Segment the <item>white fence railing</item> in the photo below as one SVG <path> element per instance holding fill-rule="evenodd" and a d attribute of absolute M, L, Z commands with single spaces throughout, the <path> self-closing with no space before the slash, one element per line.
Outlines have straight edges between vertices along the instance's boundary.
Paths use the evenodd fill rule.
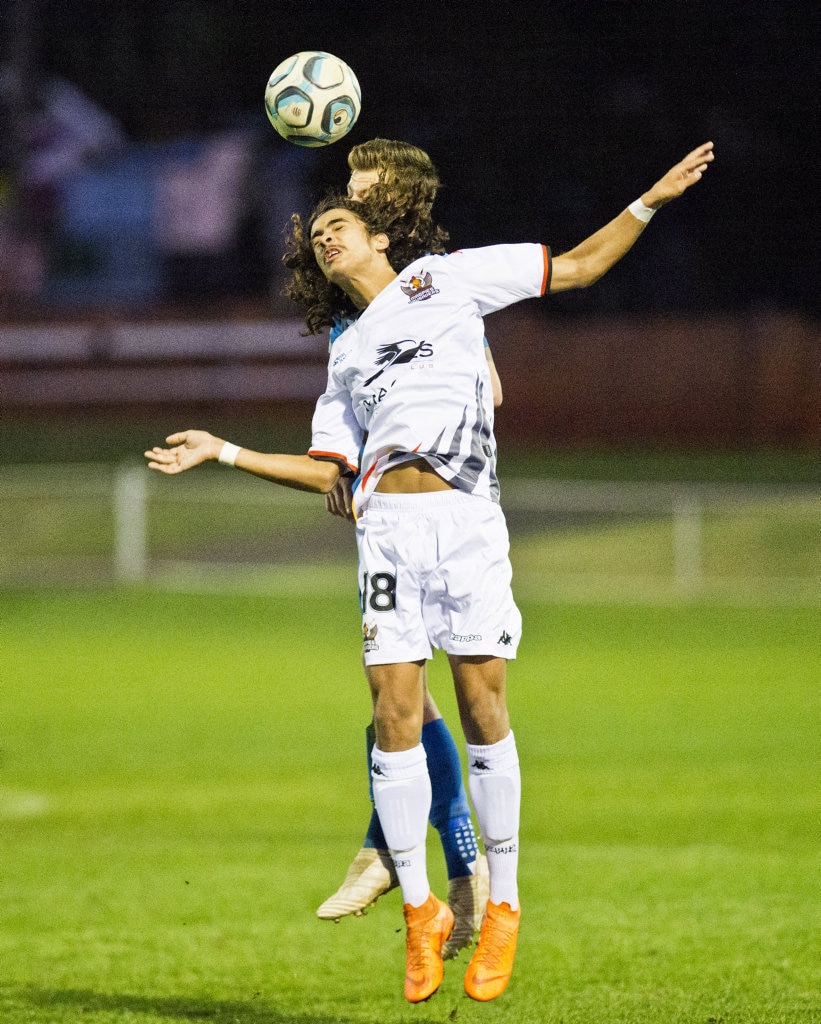
<path fill-rule="evenodd" d="M 0 584 L 7 586 L 74 582 L 170 582 L 203 573 L 264 578 L 264 569 L 279 568 L 268 577 L 271 588 L 283 580 L 282 567 L 301 563 L 344 564 L 346 581 L 354 554 L 350 525 L 327 515 L 320 497 L 268 485 L 249 476 L 212 467 L 171 480 L 151 474 L 142 464 L 113 466 L 83 465 L 0 467 Z M 633 579 L 633 589 L 660 573 L 673 593 L 691 596 L 707 591 L 718 574 L 726 582 L 769 578 L 821 601 L 821 489 L 809 487 L 773 488 L 734 485 L 509 479 L 503 482 L 503 502 L 510 525 L 517 576 L 531 572 L 559 583 L 563 576 Z M 526 552 L 516 564 L 517 550 Z"/>

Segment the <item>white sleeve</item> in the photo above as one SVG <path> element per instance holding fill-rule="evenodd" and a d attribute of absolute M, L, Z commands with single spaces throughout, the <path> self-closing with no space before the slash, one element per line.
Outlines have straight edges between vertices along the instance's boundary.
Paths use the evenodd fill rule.
<path fill-rule="evenodd" d="M 359 453 L 362 440 L 362 430 L 356 420 L 351 403 L 349 391 L 343 388 L 333 374 L 329 374 L 328 384 L 326 390 L 317 403 L 312 420 L 312 441 L 308 455 L 314 458 L 339 462 L 353 472 L 358 472 Z"/>
<path fill-rule="evenodd" d="M 458 272 L 459 279 L 472 294 L 482 316 L 527 298 L 542 296 L 548 290 L 551 266 L 551 255 L 546 246 L 535 243 L 497 245 L 456 251 L 448 256 L 449 265 Z"/>

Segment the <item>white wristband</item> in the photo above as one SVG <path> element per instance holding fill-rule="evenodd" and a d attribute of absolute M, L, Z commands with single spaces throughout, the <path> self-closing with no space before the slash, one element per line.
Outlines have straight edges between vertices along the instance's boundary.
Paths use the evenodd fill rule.
<path fill-rule="evenodd" d="M 632 202 L 627 208 L 632 215 L 637 219 L 645 223 L 649 222 L 656 210 L 645 205 L 640 198 Z"/>
<path fill-rule="evenodd" d="M 235 466 L 236 457 L 241 449 L 238 445 L 226 441 L 221 448 L 218 458 L 220 464 L 231 466 Z"/>

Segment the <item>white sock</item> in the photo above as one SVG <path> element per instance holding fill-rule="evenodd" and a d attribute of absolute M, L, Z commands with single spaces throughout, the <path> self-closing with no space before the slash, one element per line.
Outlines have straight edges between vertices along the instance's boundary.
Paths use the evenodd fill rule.
<path fill-rule="evenodd" d="M 426 843 L 428 820 L 431 803 L 431 786 L 424 747 L 420 744 L 411 750 L 396 752 L 385 752 L 374 746 L 371 756 L 374 801 L 380 821 L 396 870 L 404 902 L 418 907 L 427 900 L 430 890 L 426 867 Z"/>
<path fill-rule="evenodd" d="M 507 902 L 513 911 L 519 907 L 517 879 L 521 786 L 519 763 L 514 736 L 512 730 L 503 740 L 491 745 L 479 745 L 467 744 L 469 789 L 487 856 L 490 881 L 490 900 L 496 904 Z"/>

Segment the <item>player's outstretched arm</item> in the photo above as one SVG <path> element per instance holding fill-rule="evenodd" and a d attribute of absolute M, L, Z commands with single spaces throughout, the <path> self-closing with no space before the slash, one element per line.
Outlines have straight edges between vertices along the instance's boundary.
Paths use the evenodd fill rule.
<path fill-rule="evenodd" d="M 307 455 L 267 454 L 228 445 L 233 449 L 230 464 L 253 475 L 292 488 L 327 494 L 334 486 L 340 476 L 340 467 L 336 462 L 317 460 Z M 185 430 L 166 437 L 167 449 L 157 446 L 145 452 L 148 468 L 170 475 L 181 473 L 207 461 L 218 460 L 226 445 L 225 441 L 201 430 Z"/>
<path fill-rule="evenodd" d="M 550 291 L 559 291 L 586 287 L 594 283 L 632 248 L 656 210 L 679 196 L 700 180 L 714 158 L 712 142 L 708 142 L 693 150 L 662 177 L 632 205 L 607 224 L 570 251 L 554 258 L 552 265 Z"/>

